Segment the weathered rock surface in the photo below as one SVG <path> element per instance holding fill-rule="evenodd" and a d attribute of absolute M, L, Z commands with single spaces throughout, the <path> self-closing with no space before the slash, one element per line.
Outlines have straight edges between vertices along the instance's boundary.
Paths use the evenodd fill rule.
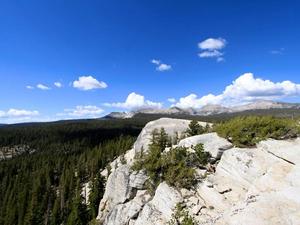
<path fill-rule="evenodd" d="M 145 189 L 145 182 L 148 178 L 141 172 L 134 172 L 130 170 L 130 166 L 134 160 L 134 156 L 142 147 L 146 150 L 151 138 L 152 129 L 164 127 L 167 133 L 171 135 L 185 131 L 190 121 L 185 120 L 161 119 L 149 123 L 143 130 L 133 148 L 124 157 L 128 164 L 122 164 L 120 158 L 116 159 L 111 165 L 115 166 L 108 178 L 105 193 L 100 205 L 98 219 L 102 224 L 119 225 L 160 225 L 167 224 L 171 217 L 177 203 L 184 204 L 190 215 L 194 217 L 198 224 L 214 225 L 296 225 L 300 224 L 300 138 L 286 141 L 269 140 L 259 143 L 256 148 L 232 148 L 229 142 L 213 133 L 195 136 L 181 140 L 179 145 L 188 147 L 200 143 L 204 144 L 205 151 L 209 151 L 215 158 L 220 158 L 215 173 L 206 173 L 199 169 L 199 173 L 205 174 L 204 178 L 200 180 L 193 190 L 177 190 L 164 183 L 159 185 L 152 198 Z"/>
<path fill-rule="evenodd" d="M 135 141 L 134 148 L 136 153 L 141 151 L 142 148 L 145 152 L 148 150 L 148 146 L 150 143 L 152 135 L 153 130 L 157 129 L 158 131 L 162 128 L 164 128 L 166 132 L 169 136 L 174 137 L 176 136 L 181 137 L 187 129 L 190 122 L 189 120 L 178 119 L 162 118 L 157 120 L 149 122 L 143 129 L 138 137 L 136 143 Z M 204 126 L 208 123 L 203 122 L 199 122 L 200 125 Z"/>
<path fill-rule="evenodd" d="M 135 197 L 130 201 L 123 204 L 119 204 L 114 207 L 112 211 L 108 215 L 105 220 L 105 224 L 110 225 L 119 225 L 128 224 L 130 220 L 134 220 L 138 215 L 142 208 L 151 198 L 151 196 L 144 190 L 140 191 L 137 191 L 137 193 Z"/>
<path fill-rule="evenodd" d="M 212 183 L 213 189 L 217 190 L 224 198 L 224 202 L 228 207 L 224 209 L 220 209 L 219 204 L 212 205 L 222 214 L 205 222 L 207 223 L 215 221 L 211 224 L 226 225 L 224 224 L 243 225 L 257 224 L 261 225 L 282 224 L 300 224 L 300 198 L 298 194 L 300 191 L 300 167 L 298 159 L 300 150 L 299 139 L 290 141 L 280 141 L 270 140 L 261 142 L 257 148 L 245 149 L 234 148 L 225 152 L 220 162 L 217 167 L 216 173 L 208 178 Z M 210 194 L 206 195 L 201 195 L 205 200 L 209 199 Z M 294 158 L 289 156 L 294 154 Z M 291 152 L 286 154 L 287 150 Z"/>
<path fill-rule="evenodd" d="M 151 225 L 155 224 L 158 225 L 162 225 L 167 224 L 168 220 L 169 222 L 172 217 L 172 215 L 174 208 L 175 208 L 177 203 L 181 202 L 182 200 L 181 194 L 173 188 L 168 186 L 166 183 L 161 183 L 157 188 L 153 199 L 145 205 L 143 209 L 140 213 L 137 219 L 134 224 L 137 225 Z"/>
<path fill-rule="evenodd" d="M 186 138 L 180 141 L 178 145 L 181 146 L 185 147 L 189 147 L 194 146 L 200 143 L 204 144 L 204 150 L 210 152 L 212 156 L 216 159 L 220 159 L 223 152 L 228 149 L 232 147 L 232 144 L 225 139 L 220 137 L 215 133 L 208 133 L 206 134 L 198 135 Z"/>
<path fill-rule="evenodd" d="M 287 161 L 295 164 L 299 164 L 300 162 L 299 145 L 300 147 L 300 138 L 297 138 L 299 139 L 280 141 L 281 140 L 272 140 L 272 139 L 265 141 L 263 141 L 258 144 L 258 148 L 259 148 L 277 157 Z M 286 149 L 285 151 L 283 150 Z"/>
<path fill-rule="evenodd" d="M 144 184 L 147 179 L 143 172 L 130 172 L 130 166 L 126 165 L 122 165 L 116 169 L 109 175 L 106 186 L 105 192 L 103 198 L 100 203 L 97 219 L 101 221 L 105 220 L 106 216 L 110 213 L 115 206 L 122 204 L 128 201 L 133 199 L 136 195 L 138 190 L 142 189 Z"/>

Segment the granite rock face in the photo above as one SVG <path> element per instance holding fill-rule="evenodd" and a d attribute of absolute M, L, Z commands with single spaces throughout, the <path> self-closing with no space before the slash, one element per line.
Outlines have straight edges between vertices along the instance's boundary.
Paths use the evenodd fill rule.
<path fill-rule="evenodd" d="M 182 197 L 180 193 L 173 188 L 169 186 L 165 183 L 161 183 L 158 187 L 152 200 L 147 203 L 143 208 L 134 224 L 137 225 L 152 225 L 154 224 L 159 225 L 163 225 L 168 223 L 172 217 L 172 215 L 173 211 L 177 204 L 178 203 L 182 202 Z"/>
<path fill-rule="evenodd" d="M 212 156 L 216 159 L 220 159 L 224 151 L 228 149 L 232 148 L 232 144 L 225 139 L 220 137 L 215 133 L 206 133 L 208 134 L 197 135 L 190 137 L 184 139 L 179 142 L 178 146 L 189 147 L 191 147 L 201 143 L 204 145 L 204 150 L 210 152 Z"/>
<path fill-rule="evenodd" d="M 187 129 L 190 122 L 190 120 L 176 119 L 164 118 L 162 118 L 157 120 L 149 122 L 143 129 L 138 137 L 136 143 L 135 141 L 134 148 L 136 153 L 141 151 L 142 148 L 146 153 L 151 140 L 153 130 L 157 129 L 158 131 L 162 128 L 164 128 L 166 132 L 169 136 L 173 138 L 176 136 L 180 137 L 184 137 L 185 136 L 185 132 Z M 199 122 L 200 125 L 204 126 L 208 123 L 203 122 Z"/>
<path fill-rule="evenodd" d="M 109 176 L 106 185 L 105 192 L 103 198 L 100 203 L 98 217 L 96 218 L 100 221 L 104 221 L 106 218 L 112 211 L 115 207 L 134 199 L 136 197 L 138 190 L 143 189 L 143 186 L 148 177 L 142 172 L 131 172 L 129 165 L 122 165 L 114 170 Z"/>
<path fill-rule="evenodd" d="M 145 151 L 150 141 L 152 130 L 164 127 L 168 135 L 181 135 L 186 129 L 190 121 L 173 119 L 161 119 L 147 123 L 136 142 L 134 148 L 125 154 L 126 163 L 122 164 L 120 158 L 111 163 L 114 167 L 107 181 L 105 193 L 99 208 L 98 220 L 100 224 L 119 225 L 160 225 L 167 224 L 171 218 L 177 203 L 184 204 L 190 215 L 201 225 L 277 225 L 300 225 L 300 138 L 292 140 L 268 140 L 260 142 L 255 148 L 235 148 L 225 139 L 218 137 L 216 133 L 211 133 L 185 138 L 179 142 L 179 146 L 191 147 L 199 143 L 203 143 L 205 151 L 209 151 L 217 161 L 215 165 L 215 172 L 197 171 L 205 175 L 192 190 L 183 189 L 179 190 L 172 188 L 164 182 L 158 186 L 153 197 L 147 192 L 145 185 L 147 177 L 142 171 L 138 172 L 130 170 L 135 155 L 142 147 Z"/>

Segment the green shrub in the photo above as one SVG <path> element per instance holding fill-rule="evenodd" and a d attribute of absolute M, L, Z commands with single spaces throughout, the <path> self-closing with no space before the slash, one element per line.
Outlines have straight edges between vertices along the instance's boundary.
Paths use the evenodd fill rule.
<path fill-rule="evenodd" d="M 175 210 L 176 211 L 172 214 L 172 218 L 168 223 L 168 225 L 195 225 L 197 224 L 195 220 L 192 216 L 190 216 L 188 212 L 183 205 L 184 204 L 177 204 Z"/>
<path fill-rule="evenodd" d="M 207 133 L 209 130 L 209 125 L 207 125 L 204 127 L 199 124 L 198 121 L 194 120 L 192 120 L 189 125 L 189 127 L 186 131 L 186 132 L 188 135 L 189 136 L 199 135 L 205 133 Z"/>
<path fill-rule="evenodd" d="M 168 143 L 168 137 L 164 129 L 162 128 L 159 133 L 156 129 L 152 133 L 152 137 L 151 142 L 149 145 L 148 153 L 144 155 L 145 154 L 140 154 L 140 158 L 136 159 L 136 160 L 132 167 L 133 170 L 140 170 L 144 169 L 149 177 L 151 182 L 148 189 L 155 189 L 161 181 L 162 160 L 161 155 Z M 151 184 L 154 187 L 150 187 Z"/>
<path fill-rule="evenodd" d="M 171 186 L 179 188 L 191 188 L 196 182 L 194 166 L 202 167 L 205 166 L 208 162 L 211 155 L 204 151 L 202 143 L 194 147 L 194 153 L 188 152 L 186 147 L 180 147 L 172 148 L 167 152 L 163 152 L 168 144 L 169 143 L 165 140 L 169 140 L 163 129 L 160 132 L 154 131 L 152 137 L 147 154 L 141 154 L 140 158 L 137 159 L 132 167 L 133 170 L 144 170 L 149 177 L 149 182 L 147 183 L 148 189 L 152 194 L 158 185 L 163 181 L 164 181 Z"/>
<path fill-rule="evenodd" d="M 194 155 L 196 156 L 195 159 L 198 167 L 202 167 L 206 165 L 209 161 L 210 158 L 212 157 L 210 153 L 204 151 L 204 147 L 202 143 L 201 143 L 197 144 L 197 145 L 193 147 L 194 152 L 195 151 Z"/>
<path fill-rule="evenodd" d="M 218 134 L 218 135 L 227 139 L 232 142 L 235 146 L 242 147 L 253 146 L 260 141 L 269 138 L 280 139 L 284 139 L 293 138 L 298 136 L 300 132 L 299 125 L 295 120 L 283 118 L 279 118 L 268 116 L 248 116 L 246 117 L 237 117 L 228 121 L 219 124 L 215 126 L 215 130 Z"/>
<path fill-rule="evenodd" d="M 173 149 L 172 149 L 162 156 L 162 161 L 161 159 L 162 167 L 162 179 L 167 182 L 170 186 L 172 186 L 180 188 L 190 188 L 194 185 L 196 181 L 195 176 L 195 169 L 188 165 L 188 164 L 190 156 L 190 153 L 188 153 L 186 148 L 182 147 L 177 147 Z"/>

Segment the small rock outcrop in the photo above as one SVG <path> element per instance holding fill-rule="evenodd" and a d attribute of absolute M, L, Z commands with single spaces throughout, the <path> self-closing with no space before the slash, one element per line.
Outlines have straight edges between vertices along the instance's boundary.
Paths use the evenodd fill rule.
<path fill-rule="evenodd" d="M 182 201 L 182 197 L 180 193 L 176 190 L 165 183 L 161 183 L 157 188 L 154 196 L 153 199 L 146 204 L 145 205 L 139 215 L 136 221 L 131 221 L 136 225 L 152 225 L 154 224 L 159 225 L 163 225 L 168 223 L 172 217 L 173 211 L 176 206 L 176 204 Z"/>
<path fill-rule="evenodd" d="M 135 153 L 139 153 L 142 149 L 146 152 L 150 143 L 152 137 L 152 133 L 155 129 L 159 130 L 164 127 L 166 133 L 171 137 L 174 138 L 177 136 L 178 138 L 182 138 L 186 136 L 186 134 L 185 133 L 189 125 L 190 121 L 191 120 L 175 119 L 166 118 L 162 118 L 157 120 L 149 122 L 143 129 L 137 139 L 134 145 Z M 198 123 L 202 126 L 206 126 L 207 122 L 200 122 Z"/>
<path fill-rule="evenodd" d="M 153 196 L 150 195 L 146 188 L 147 177 L 143 171 L 131 171 L 131 166 L 135 159 L 135 156 L 142 148 L 147 151 L 153 129 L 164 127 L 168 135 L 172 136 L 184 134 L 190 121 L 164 118 L 148 123 L 139 136 L 133 148 L 125 154 L 126 164 L 119 158 L 111 163 L 112 170 L 110 174 L 104 171 L 108 176 L 105 193 L 99 207 L 98 221 L 102 224 L 109 225 L 163 225 L 168 223 L 171 219 L 177 204 L 183 204 L 191 217 L 201 225 L 287 225 L 300 225 L 300 138 L 292 140 L 269 140 L 263 141 L 253 148 L 235 148 L 226 140 L 213 133 L 199 135 L 182 139 L 178 145 L 190 148 L 200 143 L 204 145 L 204 150 L 210 152 L 215 160 L 215 172 L 201 171 L 204 175 L 192 190 L 176 189 L 163 182 L 157 188 Z"/>
<path fill-rule="evenodd" d="M 213 158 L 218 159 L 220 159 L 224 151 L 228 149 L 232 148 L 232 144 L 225 139 L 220 137 L 215 133 L 206 133 L 208 134 L 197 135 L 190 137 L 184 139 L 179 142 L 178 146 L 189 147 L 194 146 L 200 143 L 202 143 L 203 144 L 205 149 L 211 154 Z"/>
<path fill-rule="evenodd" d="M 31 154 L 35 152 L 36 151 L 35 149 L 31 149 L 30 146 L 26 145 L 17 145 L 13 146 L 4 146 L 0 147 L 0 161 L 3 160 L 10 159 L 16 156 L 18 156 L 24 154 Z"/>
<path fill-rule="evenodd" d="M 97 219 L 102 222 L 106 220 L 106 221 L 110 221 L 110 214 L 114 212 L 115 216 L 112 218 L 117 218 L 118 211 L 123 210 L 130 208 L 128 205 L 124 207 L 115 210 L 115 207 L 128 202 L 134 199 L 136 203 L 142 199 L 135 199 L 137 194 L 138 190 L 143 189 L 144 184 L 147 178 L 143 172 L 131 172 L 129 165 L 122 165 L 116 169 L 109 175 L 106 186 L 105 192 L 103 198 L 100 203 Z M 144 198 L 143 197 L 140 192 L 140 198 Z"/>

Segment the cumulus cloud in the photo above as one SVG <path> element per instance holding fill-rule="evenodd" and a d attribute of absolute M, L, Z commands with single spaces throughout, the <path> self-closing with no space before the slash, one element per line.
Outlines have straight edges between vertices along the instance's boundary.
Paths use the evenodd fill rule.
<path fill-rule="evenodd" d="M 23 117 L 27 117 L 38 116 L 39 114 L 39 112 L 35 110 L 31 111 L 30 110 L 18 109 L 10 108 L 12 109 L 10 109 L 6 111 L 0 111 L 0 118 L 8 118 Z"/>
<path fill-rule="evenodd" d="M 27 85 L 26 88 L 29 89 L 34 89 L 34 87 L 30 85 Z"/>
<path fill-rule="evenodd" d="M 47 86 L 43 84 L 37 84 L 37 86 L 35 86 L 39 89 L 44 90 L 50 90 L 50 87 Z"/>
<path fill-rule="evenodd" d="M 106 103 L 103 105 L 110 107 L 125 108 L 123 109 L 135 110 L 145 108 L 160 108 L 162 107 L 162 103 L 150 101 L 151 100 L 146 100 L 144 96 L 141 95 L 134 92 L 133 92 L 129 94 L 126 99 L 125 102 L 110 103 Z"/>
<path fill-rule="evenodd" d="M 73 87 L 78 89 L 80 90 L 84 90 L 84 91 L 88 90 L 97 89 L 107 88 L 107 84 L 106 83 L 102 81 L 98 81 L 98 80 L 91 76 L 82 76 L 77 79 L 79 80 L 75 80 L 73 83 Z"/>
<path fill-rule="evenodd" d="M 219 62 L 224 60 L 224 58 L 222 57 L 224 54 L 221 50 L 225 47 L 227 43 L 225 39 L 221 38 L 216 38 L 218 39 L 213 38 L 209 38 L 199 43 L 198 44 L 198 48 L 202 51 L 197 55 L 201 58 L 217 58 L 215 59 Z"/>
<path fill-rule="evenodd" d="M 198 47 L 202 50 L 213 50 L 220 49 L 224 48 L 226 44 L 226 40 L 222 38 L 215 39 L 213 38 L 209 38 L 205 40 L 199 43 L 198 42 Z"/>
<path fill-rule="evenodd" d="M 176 102 L 176 99 L 174 98 L 168 98 L 167 100 L 169 101 L 167 102 L 174 103 Z"/>
<path fill-rule="evenodd" d="M 162 63 L 164 64 L 160 64 L 157 68 L 156 66 L 156 70 L 161 71 L 161 72 L 170 70 L 172 68 L 171 65 L 166 64 Z"/>
<path fill-rule="evenodd" d="M 54 82 L 54 84 L 57 88 L 61 88 L 62 87 L 62 83 L 60 82 Z"/>
<path fill-rule="evenodd" d="M 38 119 L 40 114 L 39 111 L 35 110 L 31 110 L 19 109 L 12 108 L 5 111 L 6 110 L 0 110 L 0 122 L 3 123 L 13 123 L 28 122 Z"/>
<path fill-rule="evenodd" d="M 162 63 L 161 60 L 153 59 L 152 58 L 151 63 L 152 63 L 156 65 L 156 70 L 162 72 L 167 71 L 172 69 L 172 66 L 168 64 Z"/>
<path fill-rule="evenodd" d="M 70 118 L 79 117 L 91 118 L 95 118 L 102 114 L 104 111 L 103 109 L 93 105 L 79 105 L 74 108 L 70 109 L 65 109 L 63 113 L 58 113 L 57 116 L 69 116 Z"/>
<path fill-rule="evenodd" d="M 35 110 L 33 111 L 26 110 L 22 109 L 21 110 L 19 109 L 15 109 L 11 108 L 13 109 L 9 109 L 6 114 L 7 114 L 8 117 L 14 117 L 29 116 L 35 116 L 39 115 L 39 112 Z"/>
<path fill-rule="evenodd" d="M 219 96 L 215 96 L 211 94 L 204 96 L 200 98 L 195 94 L 191 94 L 187 96 L 180 98 L 178 102 L 174 105 L 182 108 L 200 108 L 205 105 L 210 104 L 219 104 L 220 102 Z"/>
<path fill-rule="evenodd" d="M 235 105 L 251 102 L 258 100 L 277 100 L 282 99 L 287 97 L 291 97 L 300 96 L 300 84 L 297 84 L 290 81 L 274 82 L 269 80 L 265 80 L 260 78 L 255 78 L 252 73 L 245 73 L 232 82 L 232 84 L 228 85 L 221 94 L 217 95 L 209 94 L 199 98 L 196 94 L 191 94 L 185 97 L 180 98 L 178 102 L 175 105 L 182 108 L 186 108 L 191 107 L 196 108 L 200 108 L 205 105 L 210 104 Z"/>

